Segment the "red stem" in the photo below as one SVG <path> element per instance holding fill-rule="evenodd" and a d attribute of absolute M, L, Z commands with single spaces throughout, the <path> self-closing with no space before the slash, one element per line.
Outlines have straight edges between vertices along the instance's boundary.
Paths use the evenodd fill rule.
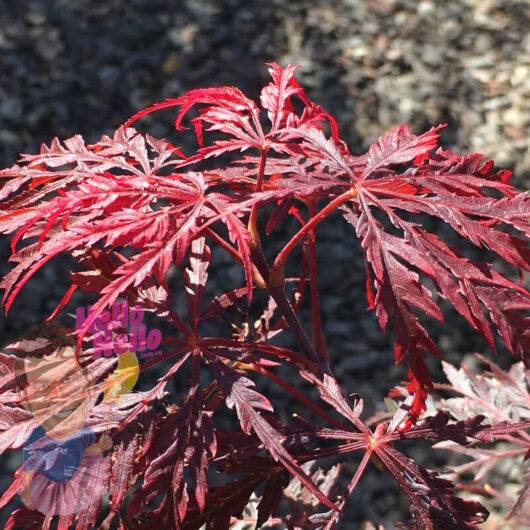
<path fill-rule="evenodd" d="M 308 234 L 322 221 L 327 217 L 336 209 L 356 196 L 356 192 L 355 188 L 351 188 L 331 201 L 306 224 L 302 227 L 284 247 L 277 256 L 271 269 L 271 279 L 274 283 L 279 277 L 283 278 L 283 266 L 287 258 L 291 252 L 301 240 Z"/>
<path fill-rule="evenodd" d="M 312 401 L 295 388 L 293 387 L 281 378 L 272 372 L 252 362 L 251 366 L 253 370 L 265 376 L 275 382 L 303 403 L 337 429 L 343 430 L 345 427 L 338 421 L 331 416 Z"/>
<path fill-rule="evenodd" d="M 365 469 L 372 455 L 372 450 L 367 450 L 362 459 L 359 465 L 353 478 L 348 486 L 346 495 L 344 497 L 343 502 L 345 503 L 348 498 L 350 497 L 357 485 L 364 472 Z"/>
<path fill-rule="evenodd" d="M 316 255 L 316 227 L 313 227 L 309 233 L 309 259 L 310 281 L 311 306 L 312 316 L 312 337 L 313 343 L 319 354 L 322 361 L 327 362 L 329 358 L 329 354 L 325 344 L 322 328 L 319 300 Z M 316 199 L 312 198 L 307 201 L 310 219 L 314 218 L 317 214 L 316 207 Z"/>
<path fill-rule="evenodd" d="M 326 363 L 320 363 L 320 356 L 299 321 L 295 313 L 282 288 L 281 289 L 273 288 L 269 288 L 269 292 L 275 301 L 288 326 L 297 338 L 300 344 L 302 349 L 307 356 L 309 360 L 319 364 L 321 369 L 329 374 L 329 368 Z"/>
<path fill-rule="evenodd" d="M 242 264 L 243 260 L 237 250 L 233 247 L 217 233 L 208 226 L 205 231 L 206 231 L 207 235 L 211 237 L 217 244 L 238 261 Z"/>
<path fill-rule="evenodd" d="M 285 320 L 288 326 L 295 336 L 308 359 L 319 364 L 319 355 L 298 319 L 291 304 L 287 298 L 284 291 L 283 286 L 275 288 L 270 286 L 270 270 L 262 251 L 260 244 L 252 249 L 252 259 L 258 271 L 268 285 L 268 291 L 276 303 L 281 314 Z M 329 367 L 325 366 L 324 367 L 321 362 L 320 369 L 329 372 Z"/>
<path fill-rule="evenodd" d="M 295 351 L 269 344 L 262 344 L 230 339 L 216 338 L 204 338 L 200 340 L 200 345 L 208 348 L 225 347 L 242 350 L 257 351 L 276 357 L 289 359 L 293 363 L 299 367 L 301 366 L 305 369 L 309 369 L 306 359 Z"/>
<path fill-rule="evenodd" d="M 248 225 L 248 229 L 252 237 L 254 244 L 258 245 L 260 240 L 259 235 L 257 228 L 258 204 L 253 204 L 249 218 Z M 262 189 L 263 180 L 268 150 L 268 148 L 262 148 L 261 151 L 260 162 L 257 176 L 255 192 L 260 192 Z"/>

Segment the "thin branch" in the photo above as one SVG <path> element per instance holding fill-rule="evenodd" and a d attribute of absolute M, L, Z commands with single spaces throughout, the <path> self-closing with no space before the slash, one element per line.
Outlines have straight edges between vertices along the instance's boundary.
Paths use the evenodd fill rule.
<path fill-rule="evenodd" d="M 316 227 L 313 227 L 309 233 L 308 239 L 309 241 L 309 259 L 310 281 L 311 306 L 312 318 L 312 337 L 313 343 L 320 355 L 321 361 L 328 362 L 329 354 L 324 339 L 322 327 L 318 289 L 317 267 L 316 256 Z M 316 207 L 316 199 L 312 198 L 307 201 L 310 219 L 314 218 L 317 214 Z"/>
<path fill-rule="evenodd" d="M 283 267 L 286 260 L 289 255 L 299 242 L 317 226 L 321 222 L 325 219 L 335 210 L 350 200 L 356 197 L 357 193 L 355 188 L 351 188 L 331 201 L 294 235 L 277 256 L 271 270 L 271 279 L 275 285 L 282 285 L 283 273 Z"/>

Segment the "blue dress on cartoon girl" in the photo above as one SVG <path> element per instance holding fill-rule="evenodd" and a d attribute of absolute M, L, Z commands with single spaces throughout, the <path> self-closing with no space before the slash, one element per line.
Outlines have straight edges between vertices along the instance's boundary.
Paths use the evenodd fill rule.
<path fill-rule="evenodd" d="M 24 444 L 23 448 L 22 467 L 23 471 L 36 471 L 53 481 L 64 483 L 72 479 L 79 468 L 84 451 L 96 441 L 96 435 L 90 427 L 86 426 L 65 440 L 59 440 L 48 437 L 43 427 L 39 425 L 31 434 Z"/>
<path fill-rule="evenodd" d="M 91 454 L 85 450 L 97 441 L 93 430 L 87 425 L 66 439 L 60 440 L 47 436 L 45 429 L 40 425 L 33 430 L 23 446 L 22 472 L 33 472 L 29 486 L 32 508 L 46 515 L 71 515 L 88 508 L 98 502 L 102 495 L 108 491 L 108 479 L 110 472 L 110 458 L 101 454 Z M 24 487 L 21 483 L 19 494 L 24 495 Z"/>

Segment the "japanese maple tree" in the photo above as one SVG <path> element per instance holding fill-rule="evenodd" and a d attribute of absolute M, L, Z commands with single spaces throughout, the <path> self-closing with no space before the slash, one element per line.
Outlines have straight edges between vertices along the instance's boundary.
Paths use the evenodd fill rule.
<path fill-rule="evenodd" d="M 478 502 L 456 497 L 453 483 L 414 461 L 401 450 L 410 441 L 421 439 L 462 445 L 525 435 L 530 419 L 486 421 L 482 414 L 454 420 L 443 409 L 428 417 L 424 413 L 427 394 L 433 386 L 424 356 L 441 354 L 429 331 L 429 320 L 444 321 L 438 301 L 444 298 L 495 350 L 500 341 L 530 369 L 530 294 L 514 273 L 529 271 L 530 196 L 509 185 L 510 171 L 497 169 L 479 154 L 460 155 L 437 147 L 441 125 L 417 137 L 403 124 L 383 136 L 362 156 L 353 156 L 338 135 L 337 123 L 323 108 L 309 100 L 294 76 L 296 67 L 270 64 L 271 82 L 262 89 L 259 106 L 235 87 L 200 88 L 140 111 L 114 133 L 89 146 L 79 136 L 42 146 L 40 154 L 22 155 L 17 164 L 0 172 L 0 233 L 14 234 L 11 244 L 13 268 L 0 282 L 6 313 L 25 284 L 55 256 L 67 252 L 79 263 L 79 271 L 70 272 L 71 286 L 48 320 L 56 319 L 78 289 L 98 297 L 80 331 L 64 330 L 76 338 L 78 358 L 95 373 L 96 389 L 116 366 L 117 358 L 93 357 L 90 345 L 92 324 L 118 299 L 143 308 L 174 327 L 174 336 L 163 338 L 163 357 L 139 365 L 144 371 L 157 362 L 171 360 L 171 367 L 150 390 L 132 393 L 110 411 L 106 402 L 95 403 L 89 421 L 95 432 L 108 431 L 114 441 L 108 487 L 113 501 L 107 513 L 98 505 L 70 516 L 59 516 L 59 528 L 134 528 L 229 529 L 254 502 L 255 525 L 280 524 L 290 528 L 334 528 L 370 462 L 392 475 L 409 500 L 415 529 L 477 529 L 489 514 Z M 364 418 L 362 400 L 349 398 L 357 389 L 338 385 L 321 325 L 316 254 L 316 227 L 337 210 L 352 227 L 352 236 L 360 240 L 365 259 L 367 303 L 383 329 L 393 327 L 395 363 L 408 362 L 408 395 L 392 418 Z M 0 452 L 21 447 L 34 422 L 22 409 L 14 389 L 14 352 L 28 352 L 36 345 L 21 340 L 6 347 L 0 357 Z M 245 282 L 209 300 L 205 297 L 213 245 L 222 248 L 243 268 Z M 164 109 L 175 109 L 175 131 L 196 136 L 197 149 L 192 153 L 136 129 L 143 116 Z M 269 398 L 255 389 L 254 379 L 267 378 L 306 408 L 319 423 L 295 416 L 289 424 L 280 420 Z M 204 335 L 203 322 L 231 317 L 231 308 L 245 305 L 261 314 L 251 325 L 238 327 L 231 338 Z M 424 225 L 429 216 L 449 225 L 460 238 L 492 253 L 492 262 L 476 263 Z M 23 507 L 13 512 L 6 527 L 49 528 L 52 517 Z M 166 279 L 171 265 L 184 267 L 182 291 L 187 301 L 187 315 L 176 312 Z M 291 217 L 296 218 L 298 229 L 272 260 L 267 258 L 267 239 Z M 182 400 L 172 399 L 165 386 L 185 365 L 189 367 L 189 385 Z M 347 487 L 337 495 L 335 488 L 352 453 L 363 455 Z M 223 406 L 236 415 L 240 429 L 217 428 L 216 415 Z M 284 378 L 284 366 L 318 391 L 318 403 L 302 393 L 294 377 Z M 295 247 L 302 251 L 298 276 L 286 278 L 284 267 Z M 305 298 L 311 308 L 311 334 L 301 324 L 298 313 Z M 275 336 L 290 332 L 299 343 L 295 350 L 278 345 Z M 0 504 L 6 506 L 15 495 L 21 478 L 18 472 Z M 53 349 L 53 339 L 38 344 Z M 310 463 L 330 468 L 315 470 Z"/>

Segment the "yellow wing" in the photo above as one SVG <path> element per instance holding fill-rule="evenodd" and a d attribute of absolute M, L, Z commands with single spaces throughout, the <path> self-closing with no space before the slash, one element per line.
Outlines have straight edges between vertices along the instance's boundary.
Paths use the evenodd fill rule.
<path fill-rule="evenodd" d="M 107 378 L 103 385 L 104 391 L 104 401 L 116 400 L 121 402 L 121 396 L 131 391 L 137 382 L 139 375 L 139 364 L 138 359 L 135 353 L 128 351 L 118 356 L 118 363 L 117 367 Z"/>

